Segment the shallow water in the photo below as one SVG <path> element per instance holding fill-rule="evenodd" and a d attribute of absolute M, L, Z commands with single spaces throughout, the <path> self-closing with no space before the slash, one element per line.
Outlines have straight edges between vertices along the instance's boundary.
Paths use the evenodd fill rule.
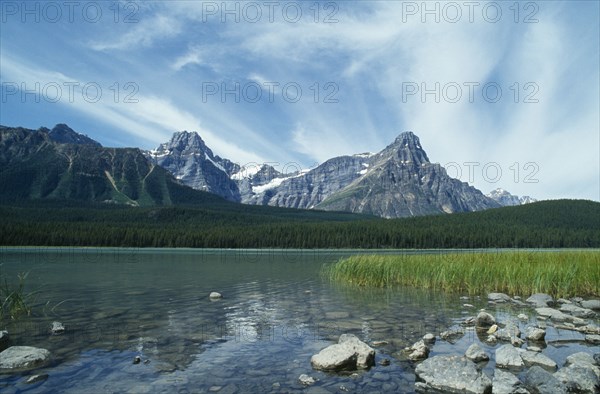
<path fill-rule="evenodd" d="M 5 320 L 0 327 L 9 331 L 12 344 L 44 347 L 53 353 L 52 364 L 34 371 L 0 376 L 0 389 L 3 393 L 20 392 L 182 392 L 299 392 L 307 390 L 297 380 L 304 373 L 319 380 L 308 390 L 313 392 L 414 392 L 414 365 L 400 352 L 427 332 L 439 334 L 487 305 L 486 299 L 460 299 L 459 295 L 407 288 L 368 289 L 332 284 L 321 278 L 319 273 L 323 265 L 356 252 L 348 251 L 163 250 L 103 249 L 3 249 L 0 253 L 0 268 L 7 278 L 15 278 L 18 272 L 29 272 L 26 289 L 39 291 L 33 315 L 15 322 Z M 377 349 L 376 361 L 391 359 L 391 366 L 378 366 L 353 376 L 328 374 L 312 370 L 309 357 L 336 340 L 343 333 L 354 333 L 367 343 L 383 340 L 389 343 Z M 577 351 L 598 352 L 598 347 L 585 346 L 579 333 L 548 330 L 548 344 L 544 352 L 561 364 L 567 356 Z M 473 342 L 481 343 L 474 331 L 469 331 L 454 345 L 438 340 L 431 353 L 462 353 Z M 523 311 L 535 320 L 532 309 L 499 307 L 488 309 L 498 317 L 510 319 Z M 49 329 L 52 321 L 61 321 L 67 329 L 63 335 L 51 335 Z M 25 384 L 27 377 L 34 374 L 49 374 L 44 382 Z M 208 296 L 211 291 L 223 293 L 223 299 L 211 301 Z M 484 368 L 490 375 L 494 368 L 493 359 Z M 481 344 L 491 355 L 496 346 Z M 146 362 L 132 364 L 137 354 Z"/>

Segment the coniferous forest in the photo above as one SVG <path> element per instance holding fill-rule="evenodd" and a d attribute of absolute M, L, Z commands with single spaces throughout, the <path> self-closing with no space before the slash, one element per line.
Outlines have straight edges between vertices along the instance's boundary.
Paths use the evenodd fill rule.
<path fill-rule="evenodd" d="M 347 213 L 296 210 L 261 206 L 252 206 L 216 201 L 194 206 L 139 207 L 85 202 L 44 200 L 0 205 L 0 246 L 93 246 L 140 247 L 244 248 L 497 248 L 577 248 L 600 247 L 600 203 L 580 200 L 564 200 L 546 201 L 514 207 L 506 207 L 478 212 L 429 216 L 390 220 Z"/>

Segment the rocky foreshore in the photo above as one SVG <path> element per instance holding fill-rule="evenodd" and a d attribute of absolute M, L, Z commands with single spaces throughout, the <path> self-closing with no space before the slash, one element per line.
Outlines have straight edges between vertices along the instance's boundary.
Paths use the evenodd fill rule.
<path fill-rule="evenodd" d="M 600 344 L 600 328 L 594 320 L 600 315 L 600 301 L 579 298 L 555 300 L 547 294 L 534 294 L 525 301 L 502 293 L 490 293 L 487 302 L 492 308 L 505 303 L 507 307 L 515 307 L 531 314 L 522 313 L 499 317 L 482 308 L 475 316 L 466 317 L 459 325 L 436 336 L 427 332 L 421 340 L 404 349 L 405 357 L 415 363 L 415 382 L 414 391 L 421 393 L 491 393 L 496 394 L 541 393 L 545 394 L 572 393 L 600 393 L 600 348 L 594 345 Z M 375 366 L 375 350 L 353 335 L 343 334 L 337 344 L 328 347 L 312 357 L 311 363 L 314 369 L 329 371 L 353 370 Z M 547 347 L 546 332 L 551 328 L 585 335 L 577 340 L 586 346 L 586 351 L 577 351 L 567 356 L 563 363 L 544 352 Z M 433 354 L 436 340 L 454 343 L 470 332 L 474 332 L 476 338 L 465 352 Z M 316 380 L 306 375 L 299 379 L 306 385 L 312 385 Z M 371 344 L 376 347 L 387 341 L 375 341 Z M 388 359 L 386 363 L 380 363 L 377 367 L 390 364 Z"/>

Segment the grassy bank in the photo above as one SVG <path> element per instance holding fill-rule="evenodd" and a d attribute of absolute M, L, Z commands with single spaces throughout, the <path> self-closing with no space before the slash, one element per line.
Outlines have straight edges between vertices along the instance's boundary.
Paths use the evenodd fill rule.
<path fill-rule="evenodd" d="M 600 251 L 530 252 L 520 252 L 474 253 L 458 253 L 419 255 L 364 255 L 347 258 L 325 268 L 323 273 L 332 280 L 348 282 L 363 286 L 374 286 L 378 287 L 400 285 L 473 294 L 484 294 L 490 292 L 503 292 L 508 294 L 525 296 L 539 292 L 547 293 L 557 297 L 600 295 Z"/>

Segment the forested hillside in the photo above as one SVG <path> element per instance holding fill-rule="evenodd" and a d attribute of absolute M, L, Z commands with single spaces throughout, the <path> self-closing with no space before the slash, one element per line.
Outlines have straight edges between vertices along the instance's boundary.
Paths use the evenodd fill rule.
<path fill-rule="evenodd" d="M 155 247 L 272 248 L 525 248 L 600 247 L 600 203 L 590 201 L 570 200 L 545 201 L 521 206 L 500 208 L 479 212 L 388 220 L 344 213 L 309 211 L 235 204 L 222 200 L 209 202 L 201 206 L 131 207 L 58 201 L 35 202 L 0 206 L 0 245 L 106 246 Z"/>

